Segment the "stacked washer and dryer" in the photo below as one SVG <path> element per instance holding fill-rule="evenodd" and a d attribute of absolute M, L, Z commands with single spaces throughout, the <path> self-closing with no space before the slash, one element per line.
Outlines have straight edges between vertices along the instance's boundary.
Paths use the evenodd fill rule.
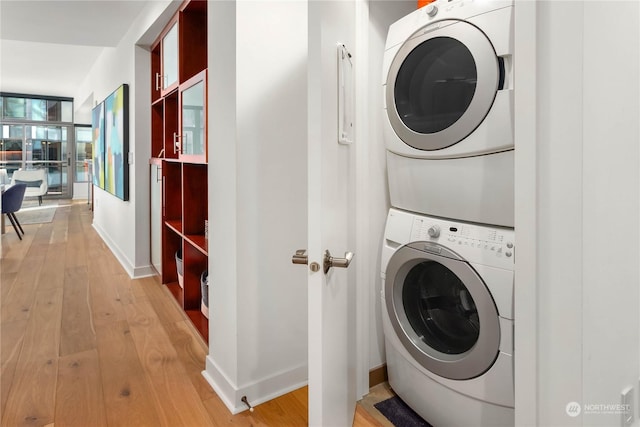
<path fill-rule="evenodd" d="M 423 418 L 435 426 L 514 425 L 513 326 L 514 247 L 513 30 L 513 1 L 491 0 L 437 0 L 394 23 L 389 29 L 383 62 L 384 124 L 389 189 L 392 207 L 387 218 L 381 260 L 383 321 L 389 382 L 394 391 Z"/>

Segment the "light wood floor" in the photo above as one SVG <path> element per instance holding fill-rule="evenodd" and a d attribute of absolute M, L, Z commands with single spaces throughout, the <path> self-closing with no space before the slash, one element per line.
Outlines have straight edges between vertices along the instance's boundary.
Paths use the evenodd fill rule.
<path fill-rule="evenodd" d="M 0 265 L 0 359 L 1 363 L 0 416 L 2 426 L 78 426 L 82 427 L 113 426 L 302 426 L 307 424 L 307 389 L 303 388 L 256 407 L 252 414 L 248 411 L 232 416 L 201 375 L 205 362 L 206 346 L 165 288 L 154 278 L 131 280 L 91 226 L 92 216 L 85 202 L 57 208 L 53 223 L 22 226 L 27 234 L 20 242 L 10 226 L 2 237 L 2 259 Z M 384 418 L 362 405 L 358 405 L 353 426 L 385 426 Z"/>

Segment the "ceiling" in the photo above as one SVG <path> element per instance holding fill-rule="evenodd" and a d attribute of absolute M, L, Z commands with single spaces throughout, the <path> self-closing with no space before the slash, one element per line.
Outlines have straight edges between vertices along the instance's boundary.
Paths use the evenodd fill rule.
<path fill-rule="evenodd" d="M 150 0 L 74 0 L 70 1 L 56 0 L 35 1 L 31 0 L 0 0 L 0 91 L 4 92 L 73 97 L 77 86 L 81 83 L 104 48 L 117 46 L 138 15 Z"/>

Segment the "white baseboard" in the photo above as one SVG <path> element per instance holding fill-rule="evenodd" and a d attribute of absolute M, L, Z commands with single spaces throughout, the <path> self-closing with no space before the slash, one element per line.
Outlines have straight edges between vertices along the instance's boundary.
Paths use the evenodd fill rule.
<path fill-rule="evenodd" d="M 152 265 L 142 266 L 138 267 L 134 266 L 110 237 L 100 226 L 93 222 L 92 225 L 94 229 L 102 239 L 128 274 L 133 279 L 137 279 L 145 277 L 152 276 L 156 274 L 155 270 Z"/>
<path fill-rule="evenodd" d="M 308 368 L 306 364 L 292 368 L 259 381 L 239 387 L 231 382 L 220 370 L 211 356 L 207 356 L 206 361 L 206 370 L 201 373 L 233 415 L 249 409 L 241 400 L 244 395 L 252 406 L 256 406 L 307 385 L 308 372 Z"/>

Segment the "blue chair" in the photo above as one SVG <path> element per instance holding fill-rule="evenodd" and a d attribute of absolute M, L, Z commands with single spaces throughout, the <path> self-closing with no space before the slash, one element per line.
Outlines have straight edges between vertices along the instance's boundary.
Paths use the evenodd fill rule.
<path fill-rule="evenodd" d="M 22 240 L 22 236 L 24 232 L 14 212 L 20 211 L 27 185 L 25 184 L 16 184 L 7 188 L 2 195 L 2 214 L 6 214 L 10 221 L 20 240 Z"/>

